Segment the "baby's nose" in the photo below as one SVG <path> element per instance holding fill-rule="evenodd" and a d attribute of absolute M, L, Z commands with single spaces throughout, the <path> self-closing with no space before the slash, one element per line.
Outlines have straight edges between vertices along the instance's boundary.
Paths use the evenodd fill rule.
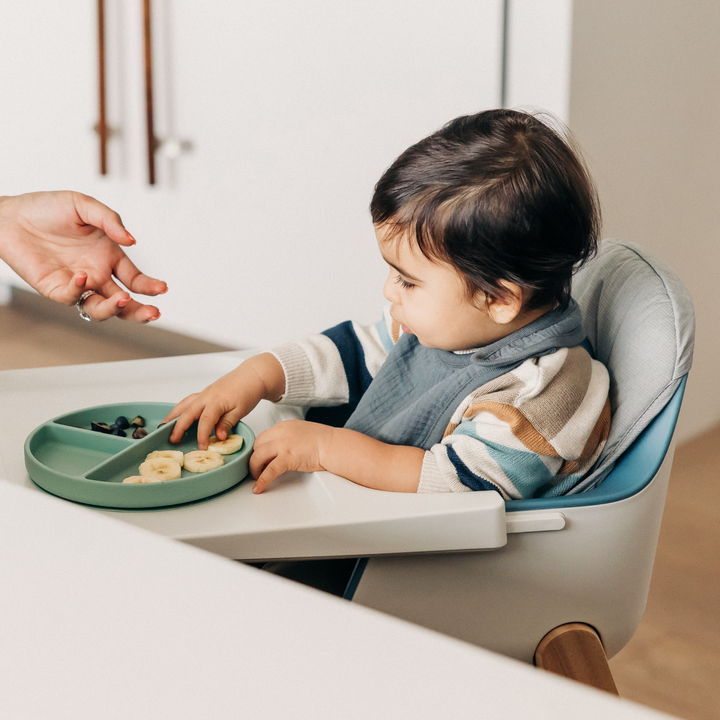
<path fill-rule="evenodd" d="M 398 287 L 393 277 L 389 275 L 385 282 L 383 289 L 383 294 L 386 300 L 395 303 L 399 302 L 399 294 L 397 291 Z"/>

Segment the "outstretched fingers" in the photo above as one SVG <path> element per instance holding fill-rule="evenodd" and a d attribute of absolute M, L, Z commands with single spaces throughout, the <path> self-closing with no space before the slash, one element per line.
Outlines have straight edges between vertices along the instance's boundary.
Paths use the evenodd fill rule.
<path fill-rule="evenodd" d="M 118 261 L 114 268 L 114 275 L 131 292 L 152 296 L 166 293 L 168 289 L 167 284 L 163 281 L 148 276 L 141 272 L 127 256 L 123 255 Z"/>
<path fill-rule="evenodd" d="M 82 304 L 82 309 L 93 321 L 103 321 L 115 316 L 121 314 L 128 305 L 133 302 L 127 292 L 118 290 L 109 297 L 105 298 L 102 294 L 96 293 L 89 296 Z"/>
<path fill-rule="evenodd" d="M 122 293 L 122 299 L 127 299 L 127 302 L 120 303 L 118 310 L 115 314 L 122 319 L 134 322 L 145 323 L 156 320 L 160 317 L 160 312 L 157 307 L 151 305 L 147 305 L 132 299 L 126 291 L 120 289 L 113 279 L 107 279 L 97 289 L 98 293 L 109 299 L 114 297 L 121 299 L 118 293 Z"/>
<path fill-rule="evenodd" d="M 118 312 L 118 317 L 127 321 L 139 323 L 148 323 L 159 319 L 161 314 L 158 308 L 152 305 L 143 304 L 131 299 L 129 303 Z"/>
<path fill-rule="evenodd" d="M 160 317 L 160 311 L 155 306 L 142 304 L 131 298 L 128 292 L 119 288 L 114 282 L 109 281 L 96 289 L 95 293 L 86 298 L 82 304 L 83 311 L 94 321 L 103 321 L 113 317 L 117 317 L 134 322 L 145 323 L 156 320 Z M 49 295 L 52 299 L 70 305 L 78 302 L 87 288 L 87 273 L 81 272 L 75 274 L 70 282 L 66 285 L 58 288 Z"/>

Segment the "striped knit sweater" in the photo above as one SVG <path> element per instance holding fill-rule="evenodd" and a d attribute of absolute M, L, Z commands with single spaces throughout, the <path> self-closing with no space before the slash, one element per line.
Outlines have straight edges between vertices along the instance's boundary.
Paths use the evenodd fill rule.
<path fill-rule="evenodd" d="M 479 387 L 464 398 L 453 413 L 442 440 L 425 452 L 418 492 L 460 492 L 476 490 L 496 490 L 506 499 L 562 495 L 571 492 L 596 461 L 607 439 L 610 424 L 609 381 L 607 370 L 582 347 L 559 349 L 548 355 L 527 360 L 513 370 Z M 390 316 L 388 306 L 381 321 L 369 327 L 351 323 L 351 342 L 358 344 L 354 356 L 361 362 L 345 363 L 332 334 L 318 334 L 271 350 L 285 370 L 286 390 L 280 402 L 306 406 L 335 406 L 351 402 L 354 389 L 374 378 L 402 332 Z"/>

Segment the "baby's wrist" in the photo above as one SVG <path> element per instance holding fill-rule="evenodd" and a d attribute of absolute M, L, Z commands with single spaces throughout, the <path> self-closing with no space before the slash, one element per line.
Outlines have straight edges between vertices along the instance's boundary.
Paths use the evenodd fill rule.
<path fill-rule="evenodd" d="M 322 425 L 317 422 L 316 427 L 315 439 L 317 451 L 317 460 L 318 464 L 324 470 L 338 474 L 342 474 L 338 465 L 338 443 L 342 443 L 342 428 L 335 428 L 328 425 Z"/>
<path fill-rule="evenodd" d="M 335 452 L 334 448 L 338 439 L 338 428 L 321 424 L 317 424 L 317 429 L 316 440 L 317 444 L 318 464 L 325 470 L 333 472 Z"/>
<path fill-rule="evenodd" d="M 251 383 L 258 402 L 263 399 L 275 402 L 281 397 L 284 390 L 285 380 L 281 365 L 270 353 L 265 353 L 249 358 L 239 366 L 238 371 L 241 377 L 240 384 L 247 391 L 248 383 Z"/>
<path fill-rule="evenodd" d="M 256 371 L 262 380 L 264 388 L 264 397 L 262 398 L 276 403 L 284 394 L 286 381 L 285 374 L 281 364 L 275 356 L 267 352 L 255 357 L 257 361 Z"/>

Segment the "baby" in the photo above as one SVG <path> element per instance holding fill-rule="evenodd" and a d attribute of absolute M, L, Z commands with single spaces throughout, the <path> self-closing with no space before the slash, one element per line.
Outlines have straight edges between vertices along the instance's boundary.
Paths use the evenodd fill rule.
<path fill-rule="evenodd" d="M 403 153 L 379 179 L 370 207 L 380 253 L 390 269 L 383 293 L 390 303 L 381 322 L 367 328 L 351 322 L 253 357 L 202 391 L 181 401 L 165 419 L 178 418 L 170 439 L 176 443 L 197 418 L 199 448 L 206 449 L 211 431 L 221 438 L 262 399 L 302 406 L 345 406 L 347 420 L 342 428 L 310 421 L 285 421 L 258 435 L 249 467 L 259 494 L 283 471 L 329 471 L 367 487 L 401 492 L 458 492 L 493 489 L 507 499 L 553 496 L 570 493 L 594 464 L 607 439 L 610 421 L 608 371 L 587 352 L 580 311 L 570 294 L 573 271 L 595 253 L 600 212 L 592 183 L 581 161 L 556 131 L 529 113 L 495 109 L 456 119 Z"/>

